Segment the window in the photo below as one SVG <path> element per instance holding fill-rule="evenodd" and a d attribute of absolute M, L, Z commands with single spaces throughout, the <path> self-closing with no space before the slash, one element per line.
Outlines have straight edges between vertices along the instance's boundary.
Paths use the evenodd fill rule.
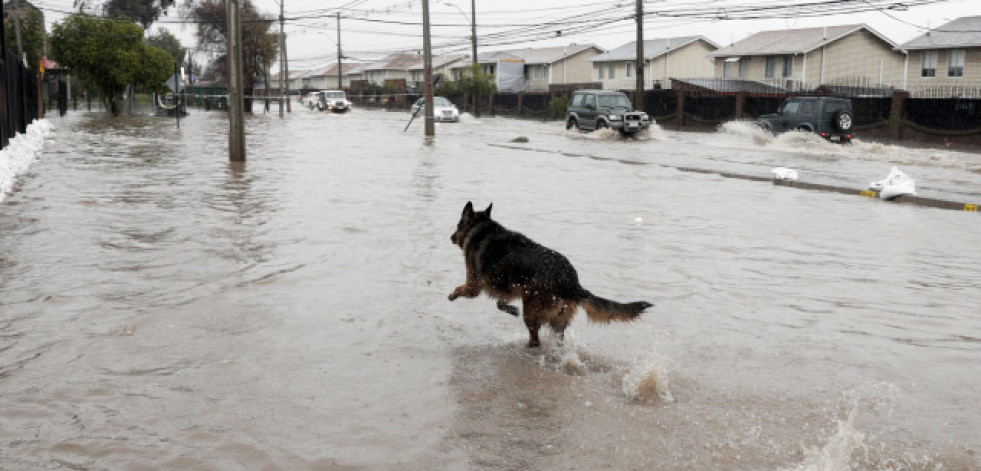
<path fill-rule="evenodd" d="M 798 101 L 787 101 L 781 110 L 781 114 L 786 115 L 796 115 L 801 103 Z"/>
<path fill-rule="evenodd" d="M 936 69 L 938 61 L 938 52 L 934 50 L 932 51 L 924 51 L 922 54 L 922 62 L 921 77 L 936 77 Z"/>
<path fill-rule="evenodd" d="M 737 64 L 740 59 L 739 57 L 731 57 L 725 59 L 723 65 L 723 78 L 728 79 L 733 78 L 735 74 L 735 68 Z"/>
<path fill-rule="evenodd" d="M 633 73 L 634 63 L 632 62 L 625 62 L 625 76 L 628 78 L 632 77 Z"/>
<path fill-rule="evenodd" d="M 616 71 L 616 64 L 614 63 L 610 63 L 609 66 L 609 78 L 613 79 L 614 77 L 615 79 Z"/>
<path fill-rule="evenodd" d="M 949 51 L 948 70 L 948 77 L 963 77 L 966 52 L 964 49 L 955 49 Z"/>
<path fill-rule="evenodd" d="M 587 107 L 592 106 L 593 109 L 597 108 L 596 107 L 596 96 L 592 94 L 589 94 L 585 96 L 585 106 Z"/>
<path fill-rule="evenodd" d="M 572 100 L 570 107 L 571 106 L 572 107 L 579 108 L 583 106 L 584 99 L 584 95 L 582 94 L 574 94 Z"/>
<path fill-rule="evenodd" d="M 744 57 L 739 60 L 739 64 L 738 75 L 741 80 L 747 78 L 749 71 L 750 57 Z"/>
<path fill-rule="evenodd" d="M 801 102 L 799 110 L 799 114 L 805 115 L 809 115 L 813 114 L 816 108 L 815 106 L 815 102 L 811 100 Z"/>
<path fill-rule="evenodd" d="M 599 65 L 598 63 L 598 78 L 600 79 L 604 79 L 604 64 L 600 63 Z"/>
<path fill-rule="evenodd" d="M 765 60 L 765 65 L 764 78 L 774 78 L 775 76 L 776 61 L 777 57 L 773 56 L 767 56 Z"/>
<path fill-rule="evenodd" d="M 787 78 L 793 76 L 794 56 L 792 55 L 784 55 L 783 58 L 782 77 Z"/>

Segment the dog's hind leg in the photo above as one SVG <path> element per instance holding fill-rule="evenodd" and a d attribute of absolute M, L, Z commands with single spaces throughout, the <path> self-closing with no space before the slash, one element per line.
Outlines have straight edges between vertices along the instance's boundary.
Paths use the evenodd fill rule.
<path fill-rule="evenodd" d="M 550 318 L 549 323 L 551 328 L 557 335 L 560 346 L 564 341 L 564 331 L 571 321 L 572 316 L 575 312 L 576 306 L 563 303 L 559 305 L 557 311 Z"/>
<path fill-rule="evenodd" d="M 518 317 L 520 316 L 520 310 L 515 306 L 507 304 L 507 300 L 501 299 L 497 301 L 497 308 L 502 311 L 507 313 L 513 316 Z"/>
<path fill-rule="evenodd" d="M 527 348 L 536 348 L 540 346 L 539 334 L 540 324 L 537 317 L 527 315 L 527 309 L 524 319 L 525 323 L 529 331 L 529 340 L 527 344 Z"/>

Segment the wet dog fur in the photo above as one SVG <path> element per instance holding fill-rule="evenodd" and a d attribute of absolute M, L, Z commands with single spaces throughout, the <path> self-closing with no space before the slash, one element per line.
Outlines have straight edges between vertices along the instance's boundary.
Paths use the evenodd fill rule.
<path fill-rule="evenodd" d="M 517 307 L 507 303 L 520 299 L 522 303 L 523 318 L 529 332 L 528 347 L 538 347 L 540 343 L 538 334 L 540 327 L 547 324 L 562 338 L 564 331 L 581 305 L 591 322 L 632 321 L 653 304 L 643 301 L 620 303 L 595 296 L 580 286 L 576 270 L 565 256 L 533 241 L 520 233 L 509 230 L 491 219 L 492 203 L 484 211 L 474 212 L 472 201 L 465 205 L 456 230 L 451 236 L 451 242 L 459 246 L 465 254 L 466 281 L 449 295 L 450 302 L 460 297 L 474 298 L 483 293 L 497 300 L 497 309 L 517 317 L 522 314 Z"/>

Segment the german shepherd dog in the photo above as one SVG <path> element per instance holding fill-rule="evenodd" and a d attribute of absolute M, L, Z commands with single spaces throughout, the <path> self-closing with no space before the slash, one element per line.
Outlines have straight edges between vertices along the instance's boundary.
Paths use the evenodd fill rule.
<path fill-rule="evenodd" d="M 530 338 L 527 345 L 531 349 L 540 345 L 538 331 L 542 325 L 549 324 L 561 340 L 578 307 L 583 306 L 591 322 L 630 321 L 636 319 L 651 303 L 640 301 L 624 304 L 595 296 L 580 286 L 576 270 L 565 256 L 541 245 L 521 234 L 507 229 L 491 218 L 492 203 L 484 211 L 476 212 L 469 201 L 465 206 L 456 230 L 451 236 L 451 242 L 463 249 L 466 269 L 466 281 L 449 295 L 450 302 L 460 297 L 474 298 L 483 292 L 496 299 L 498 309 L 514 316 L 519 316 L 518 308 L 507 303 L 517 299 L 522 300 L 523 316 Z"/>

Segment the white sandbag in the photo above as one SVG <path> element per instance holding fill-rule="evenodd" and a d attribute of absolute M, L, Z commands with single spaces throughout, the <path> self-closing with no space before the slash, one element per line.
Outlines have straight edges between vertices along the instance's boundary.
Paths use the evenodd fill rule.
<path fill-rule="evenodd" d="M 868 188 L 879 192 L 880 199 L 891 199 L 899 196 L 908 195 L 915 195 L 915 180 L 908 175 L 901 171 L 894 165 L 887 177 L 882 180 L 871 182 Z"/>
<path fill-rule="evenodd" d="M 782 167 L 772 168 L 771 173 L 775 174 L 774 175 L 774 180 L 789 181 L 798 181 L 798 174 L 796 170 L 788 168 Z"/>

